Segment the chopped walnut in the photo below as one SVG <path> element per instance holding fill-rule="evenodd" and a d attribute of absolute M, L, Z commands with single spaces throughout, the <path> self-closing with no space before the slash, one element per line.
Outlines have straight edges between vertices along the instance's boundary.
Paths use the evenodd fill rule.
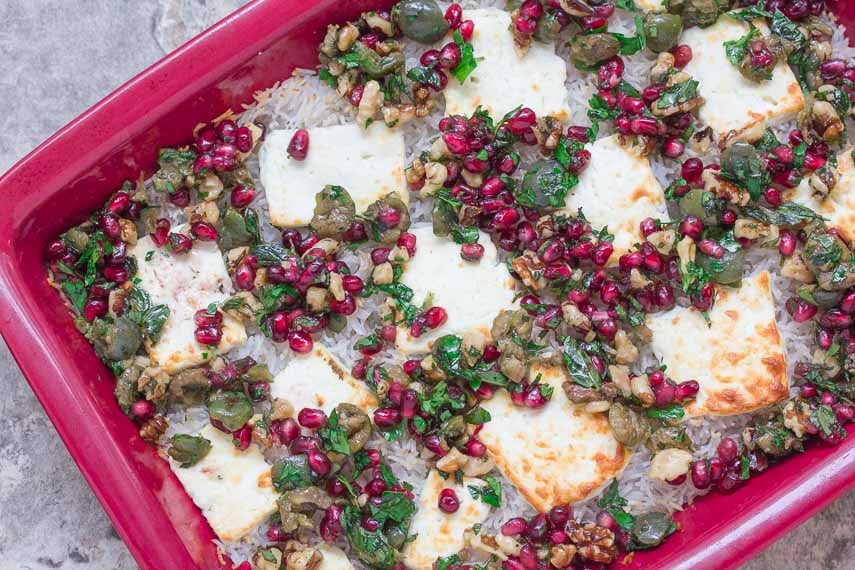
<path fill-rule="evenodd" d="M 122 218 L 119 220 L 120 228 L 120 239 L 129 245 L 133 245 L 137 243 L 138 235 L 136 225 L 133 221 Z"/>
<path fill-rule="evenodd" d="M 632 394 L 639 399 L 644 407 L 650 407 L 655 401 L 655 395 L 650 384 L 649 379 L 647 374 L 641 374 L 641 375 L 630 378 L 630 386 Z"/>
<path fill-rule="evenodd" d="M 150 443 L 157 443 L 166 431 L 169 425 L 168 420 L 162 415 L 158 414 L 143 423 L 139 431 L 141 438 Z"/>
<path fill-rule="evenodd" d="M 572 326 L 583 331 L 589 331 L 592 327 L 590 319 L 585 314 L 581 312 L 576 304 L 571 302 L 566 302 L 561 304 L 563 320 Z"/>
<path fill-rule="evenodd" d="M 439 459 L 436 463 L 436 468 L 440 471 L 446 473 L 453 473 L 463 468 L 469 458 L 463 454 L 456 448 L 452 448 L 449 453 Z"/>
<path fill-rule="evenodd" d="M 718 177 L 714 171 L 710 170 L 705 170 L 702 175 L 704 190 L 712 193 L 718 197 L 736 205 L 743 206 L 747 205 L 751 199 L 750 193 Z"/>
<path fill-rule="evenodd" d="M 422 196 L 428 197 L 433 195 L 436 191 L 443 187 L 448 177 L 448 170 L 444 164 L 436 162 L 429 162 L 425 168 L 425 182 L 420 192 Z"/>
<path fill-rule="evenodd" d="M 295 411 L 293 405 L 285 399 L 279 398 L 273 398 L 270 416 L 271 421 L 282 420 L 293 417 Z"/>
<path fill-rule="evenodd" d="M 604 527 L 591 523 L 581 524 L 572 519 L 567 526 L 568 536 L 572 544 L 576 546 L 578 555 L 583 558 L 600 563 L 608 564 L 614 561 L 617 554 L 617 549 L 615 545 L 615 537 L 612 531 Z"/>
<path fill-rule="evenodd" d="M 339 31 L 337 39 L 337 47 L 340 52 L 345 52 L 349 51 L 354 42 L 357 40 L 360 34 L 359 30 L 355 25 L 348 23 L 342 27 Z"/>
<path fill-rule="evenodd" d="M 624 330 L 618 330 L 615 336 L 615 342 L 616 352 L 615 359 L 620 364 L 631 364 L 639 359 L 639 352 L 636 346 L 632 343 L 627 334 Z"/>
<path fill-rule="evenodd" d="M 379 284 L 389 284 L 393 282 L 394 274 L 392 265 L 388 261 L 376 266 L 373 271 L 372 276 L 374 283 Z"/>
<path fill-rule="evenodd" d="M 639 269 L 633 268 L 630 272 L 630 287 L 635 290 L 643 290 L 653 283 L 648 279 L 641 273 Z"/>
<path fill-rule="evenodd" d="M 609 365 L 608 369 L 610 378 L 620 391 L 624 397 L 630 397 L 632 394 L 632 389 L 629 374 L 629 369 L 627 366 L 615 365 Z"/>
<path fill-rule="evenodd" d="M 650 71 L 650 78 L 652 84 L 664 83 L 673 69 L 675 64 L 675 57 L 671 53 L 664 51 L 658 55 L 656 63 Z"/>
<path fill-rule="evenodd" d="M 357 123 L 365 129 L 369 126 L 383 99 L 383 95 L 379 83 L 375 80 L 370 80 L 365 84 L 362 97 L 358 106 Z"/>
<path fill-rule="evenodd" d="M 214 173 L 208 173 L 200 183 L 198 189 L 200 197 L 207 201 L 214 201 L 218 199 L 224 188 L 222 180 Z"/>
<path fill-rule="evenodd" d="M 512 267 L 526 286 L 536 291 L 543 289 L 546 285 L 546 281 L 543 276 L 544 268 L 543 262 L 538 258 L 534 252 L 526 251 L 523 255 L 516 258 L 511 263 Z"/>
<path fill-rule="evenodd" d="M 309 287 L 306 293 L 306 304 L 310 311 L 317 312 L 323 311 L 327 305 L 327 289 L 319 287 Z"/>
<path fill-rule="evenodd" d="M 556 568 L 566 568 L 571 564 L 576 554 L 577 550 L 574 545 L 562 545 L 553 546 L 550 550 L 550 558 L 549 556 L 550 565 Z"/>
<path fill-rule="evenodd" d="M 677 245 L 677 250 L 680 261 L 680 265 L 683 272 L 687 272 L 689 263 L 693 263 L 696 255 L 696 243 L 689 236 L 685 236 Z"/>
<path fill-rule="evenodd" d="M 762 239 L 770 242 L 778 239 L 779 233 L 777 226 L 763 223 L 752 219 L 744 218 L 738 218 L 734 225 L 734 236 L 738 238 L 755 239 Z"/>
<path fill-rule="evenodd" d="M 333 297 L 339 302 L 344 301 L 346 294 L 343 285 L 343 279 L 340 273 L 329 273 L 329 290 Z"/>
<path fill-rule="evenodd" d="M 672 228 L 651 233 L 647 238 L 647 242 L 651 244 L 660 254 L 669 255 L 676 241 L 676 233 Z"/>
<path fill-rule="evenodd" d="M 414 187 L 418 187 L 424 182 L 426 174 L 425 166 L 421 159 L 415 158 L 409 168 L 405 169 L 405 177 L 408 184 Z"/>
<path fill-rule="evenodd" d="M 781 268 L 781 274 L 785 277 L 804 283 L 813 283 L 815 280 L 815 276 L 808 266 L 804 259 L 802 251 L 798 251 L 793 255 L 784 259 Z"/>

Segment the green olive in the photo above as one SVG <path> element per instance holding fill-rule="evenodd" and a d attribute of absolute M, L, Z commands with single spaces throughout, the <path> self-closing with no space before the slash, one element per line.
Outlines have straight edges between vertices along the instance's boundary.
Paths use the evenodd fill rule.
<path fill-rule="evenodd" d="M 308 456 L 304 454 L 292 455 L 276 462 L 273 466 L 271 471 L 272 481 L 275 489 L 280 492 L 307 487 L 313 483 L 315 479 L 314 473 L 312 472 L 308 462 Z"/>
<path fill-rule="evenodd" d="M 253 237 L 252 233 L 247 229 L 245 217 L 236 209 L 232 208 L 228 208 L 223 215 L 223 229 L 221 233 L 221 247 L 228 249 L 235 247 L 252 243 Z"/>
<path fill-rule="evenodd" d="M 142 333 L 139 326 L 130 319 L 124 316 L 116 318 L 113 323 L 108 326 L 104 339 L 105 344 L 104 357 L 111 360 L 121 361 L 130 358 L 136 354 L 142 343 Z"/>
<path fill-rule="evenodd" d="M 534 163 L 526 172 L 522 183 L 515 192 L 515 198 L 521 205 L 531 208 L 558 208 L 564 206 L 567 190 L 571 185 L 570 180 L 571 175 L 560 163 L 552 159 L 545 159 Z"/>
<path fill-rule="evenodd" d="M 507 0 L 505 8 L 506 12 L 513 12 L 521 7 L 525 0 Z"/>
<path fill-rule="evenodd" d="M 692 442 L 684 428 L 677 426 L 664 426 L 652 432 L 646 443 L 649 450 L 654 453 L 663 449 L 676 448 L 691 451 L 692 446 Z"/>
<path fill-rule="evenodd" d="M 719 211 L 719 205 L 713 193 L 700 189 L 692 189 L 683 196 L 679 201 L 679 206 L 682 216 L 694 216 L 700 219 L 706 228 L 712 227 L 718 225 Z"/>
<path fill-rule="evenodd" d="M 77 228 L 72 228 L 66 232 L 63 238 L 65 245 L 72 251 L 79 254 L 83 252 L 89 240 L 89 236 L 83 231 Z"/>
<path fill-rule="evenodd" d="M 648 421 L 639 413 L 630 408 L 618 402 L 614 402 L 610 407 L 608 413 L 608 419 L 616 440 L 630 447 L 634 447 L 644 441 L 650 435 L 650 426 Z"/>
<path fill-rule="evenodd" d="M 647 47 L 656 53 L 670 50 L 678 44 L 683 27 L 682 17 L 678 15 L 665 13 L 651 13 L 646 16 L 644 24 L 645 35 L 647 39 Z"/>
<path fill-rule="evenodd" d="M 835 235 L 821 231 L 814 231 L 809 236 L 804 246 L 805 260 L 809 267 L 814 274 L 831 271 L 837 267 L 841 262 L 847 262 L 852 255 L 844 243 Z"/>
<path fill-rule="evenodd" d="M 401 0 L 393 10 L 394 20 L 404 36 L 415 41 L 426 44 L 431 44 L 438 41 L 444 37 L 448 31 L 449 27 L 442 10 L 435 0 Z"/>
<path fill-rule="evenodd" d="M 745 260 L 745 250 L 741 249 L 734 252 L 725 250 L 723 258 L 716 258 L 708 256 L 698 251 L 696 257 L 696 263 L 708 273 L 712 276 L 716 283 L 737 287 L 741 282 L 744 270 Z"/>
<path fill-rule="evenodd" d="M 720 162 L 722 171 L 737 178 L 743 178 L 745 173 L 750 173 L 759 168 L 759 156 L 757 151 L 751 144 L 744 142 L 737 142 L 727 148 L 721 153 Z"/>
<path fill-rule="evenodd" d="M 217 391 L 210 395 L 208 402 L 208 411 L 212 420 L 216 420 L 223 424 L 226 429 L 233 431 L 237 430 L 244 426 L 252 416 L 254 412 L 251 402 L 247 396 L 241 392 L 231 391 Z"/>
<path fill-rule="evenodd" d="M 673 520 L 669 514 L 660 512 L 649 512 L 638 516 L 635 520 L 631 532 L 632 540 L 645 548 L 657 546 L 670 534 L 675 530 Z"/>
<path fill-rule="evenodd" d="M 205 438 L 200 436 L 194 436 L 183 434 L 177 434 L 171 438 L 171 446 L 167 452 L 170 457 L 180 464 L 180 467 L 185 468 L 193 466 L 205 457 L 209 452 L 211 448 L 211 442 Z"/>
<path fill-rule="evenodd" d="M 694 26 L 705 27 L 712 25 L 717 21 L 719 14 L 719 0 L 684 0 L 682 10 L 682 15 L 685 27 L 690 27 Z M 678 3 L 673 1 L 668 4 L 673 5 Z"/>
<path fill-rule="evenodd" d="M 433 234 L 440 237 L 448 236 L 451 232 L 457 219 L 456 215 L 450 206 L 437 199 L 434 203 L 432 214 Z"/>
<path fill-rule="evenodd" d="M 338 237 L 350 228 L 356 214 L 355 205 L 347 190 L 339 186 L 327 185 L 315 198 L 316 204 L 310 226 L 321 237 Z"/>
<path fill-rule="evenodd" d="M 615 37 L 608 33 L 596 33 L 575 36 L 571 42 L 570 46 L 571 50 L 571 58 L 575 64 L 586 66 L 593 66 L 599 63 L 617 55 L 620 50 L 620 43 Z"/>
<path fill-rule="evenodd" d="M 373 237 L 376 241 L 386 244 L 395 244 L 402 233 L 410 227 L 410 219 L 408 206 L 402 201 L 398 193 L 392 192 L 370 205 L 366 210 L 365 217 L 373 221 L 372 226 Z M 396 211 L 396 215 L 391 210 Z"/>

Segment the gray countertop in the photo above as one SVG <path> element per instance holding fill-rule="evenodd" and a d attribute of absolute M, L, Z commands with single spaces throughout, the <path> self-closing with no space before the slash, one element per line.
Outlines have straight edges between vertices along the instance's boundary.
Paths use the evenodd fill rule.
<path fill-rule="evenodd" d="M 0 74 L 0 97 L 8 110 L 0 116 L 0 172 L 4 171 L 43 140 L 123 82 L 208 25 L 242 4 L 243 0 L 0 0 L 0 52 L 3 62 Z M 0 434 L 0 568 L 19 569 L 63 568 L 132 569 L 136 566 L 33 395 L 4 344 L 0 343 Z M 745 569 L 789 568 L 806 569 L 855 568 L 855 532 L 850 518 L 855 506 L 855 493 L 849 493 L 752 560 Z"/>

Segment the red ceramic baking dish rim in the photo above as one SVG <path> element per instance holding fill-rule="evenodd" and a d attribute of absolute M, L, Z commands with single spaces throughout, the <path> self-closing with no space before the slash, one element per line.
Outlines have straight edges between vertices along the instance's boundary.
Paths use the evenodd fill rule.
<path fill-rule="evenodd" d="M 291 67 L 281 62 L 309 64 L 320 31 L 327 20 L 341 21 L 371 6 L 390 5 L 390 1 L 357 0 L 344 3 L 328 0 L 306 3 L 295 0 L 255 0 L 116 90 L 33 151 L 0 179 L 0 195 L 6 208 L 0 220 L 0 331 L 32 388 L 85 477 L 140 566 L 147 569 L 225 567 L 211 543 L 213 533 L 162 460 L 143 441 L 112 400 L 111 376 L 76 332 L 57 295 L 45 284 L 40 252 L 48 239 L 95 210 L 120 182 L 154 166 L 157 146 L 183 143 L 194 124 L 251 100 L 251 93 L 283 77 Z M 850 471 L 855 465 L 855 440 L 852 436 L 836 447 L 817 446 L 768 470 L 731 495 L 710 494 L 676 517 L 682 529 L 658 550 L 636 553 L 629 567 L 684 568 L 734 568 L 854 485 Z M 835 10 L 844 24 L 855 30 L 855 3 L 839 2 Z"/>

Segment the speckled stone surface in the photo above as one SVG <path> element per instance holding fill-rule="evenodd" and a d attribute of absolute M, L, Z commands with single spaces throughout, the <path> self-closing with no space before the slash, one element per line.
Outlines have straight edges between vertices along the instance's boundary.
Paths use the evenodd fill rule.
<path fill-rule="evenodd" d="M 0 97 L 6 109 L 0 116 L 0 172 L 107 93 L 180 43 L 241 4 L 244 0 L 0 0 Z M 84 568 L 125 570 L 137 567 L 74 464 L 24 380 L 4 344 L 0 344 L 0 434 L 0 569 Z M 855 567 L 855 537 L 851 514 L 855 509 L 855 493 L 848 494 L 744 566 L 749 570 L 774 569 L 824 570 Z"/>

